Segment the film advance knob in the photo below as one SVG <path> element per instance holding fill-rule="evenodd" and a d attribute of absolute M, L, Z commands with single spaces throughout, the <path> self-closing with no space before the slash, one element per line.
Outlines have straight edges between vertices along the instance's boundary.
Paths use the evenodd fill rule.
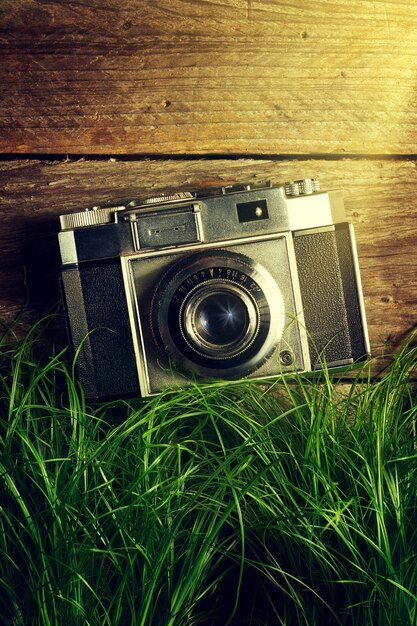
<path fill-rule="evenodd" d="M 307 178 L 305 179 L 297 180 L 284 183 L 284 188 L 286 196 L 290 197 L 294 197 L 304 195 L 310 195 L 316 193 L 320 191 L 320 183 L 318 178 Z"/>
<path fill-rule="evenodd" d="M 139 200 L 135 200 L 129 203 L 129 208 L 130 206 L 134 207 L 140 205 L 144 205 L 161 204 L 171 202 L 179 201 L 187 199 L 193 199 L 193 194 L 189 192 L 177 192 L 170 194 L 161 194 L 160 196 L 144 198 Z"/>

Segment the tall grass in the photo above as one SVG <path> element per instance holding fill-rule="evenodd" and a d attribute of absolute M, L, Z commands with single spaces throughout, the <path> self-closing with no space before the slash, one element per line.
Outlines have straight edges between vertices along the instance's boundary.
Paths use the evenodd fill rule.
<path fill-rule="evenodd" d="M 34 326 L 24 341 L 2 345 L 0 373 L 0 581 L 0 623 L 18 625 L 164 626 L 287 625 L 417 625 L 417 458 L 415 425 L 417 405 L 411 377 L 417 366 L 417 348 L 408 345 L 395 357 L 389 370 L 380 381 L 367 380 L 365 367 L 347 388 L 324 372 L 319 379 L 282 379 L 273 384 L 253 382 L 199 386 L 141 401 L 87 406 L 64 350 L 56 353 L 46 341 L 42 324 Z"/>

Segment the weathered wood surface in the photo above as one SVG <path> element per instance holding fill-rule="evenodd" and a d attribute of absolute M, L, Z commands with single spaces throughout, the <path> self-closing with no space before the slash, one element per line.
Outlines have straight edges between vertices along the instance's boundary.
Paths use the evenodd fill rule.
<path fill-rule="evenodd" d="M 417 154 L 417 2 L 411 0 L 195 0 L 1 0 L 0 13 L 0 153 L 94 154 L 314 154 Z"/>
<path fill-rule="evenodd" d="M 204 185 L 272 179 L 277 182 L 318 174 L 325 189 L 342 188 L 344 192 L 347 217 L 355 226 L 371 341 L 375 354 L 380 353 L 384 345 L 395 347 L 417 324 L 417 277 L 415 267 L 415 255 L 417 240 L 417 161 L 412 159 L 334 160 L 317 159 L 280 161 L 251 159 L 187 160 L 81 160 L 45 162 L 32 160 L 17 160 L 0 163 L 0 186 L 2 190 L 0 213 L 0 318 L 9 323 L 24 306 L 23 325 L 27 325 L 58 299 L 57 281 L 59 270 L 59 258 L 56 239 L 59 214 L 79 210 L 89 206 L 124 201 L 143 195 L 157 195 L 159 191 L 180 188 L 192 189 Z"/>

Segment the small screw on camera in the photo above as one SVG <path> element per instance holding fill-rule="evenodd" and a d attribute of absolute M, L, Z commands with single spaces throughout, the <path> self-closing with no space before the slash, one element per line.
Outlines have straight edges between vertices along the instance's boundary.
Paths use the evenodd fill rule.
<path fill-rule="evenodd" d="M 291 365 L 293 362 L 293 357 L 291 352 L 287 350 L 285 350 L 280 352 L 280 361 L 282 365 L 287 366 Z"/>

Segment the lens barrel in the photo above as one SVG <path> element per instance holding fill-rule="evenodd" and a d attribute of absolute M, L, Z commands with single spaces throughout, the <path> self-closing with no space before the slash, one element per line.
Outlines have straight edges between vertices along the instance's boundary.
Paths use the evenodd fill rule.
<path fill-rule="evenodd" d="M 229 282 L 212 279 L 203 286 L 196 288 L 186 301 L 186 305 L 181 308 L 180 322 L 184 338 L 197 353 L 218 358 L 230 358 L 246 349 L 255 337 L 259 326 L 259 312 L 255 302 L 244 290 Z"/>
<path fill-rule="evenodd" d="M 184 257 L 170 268 L 161 281 L 154 296 L 151 311 L 151 326 L 160 347 L 172 357 L 178 366 L 205 376 L 238 377 L 256 370 L 272 353 L 282 334 L 285 315 L 282 295 L 275 281 L 263 267 L 245 255 L 227 250 L 211 250 Z"/>

